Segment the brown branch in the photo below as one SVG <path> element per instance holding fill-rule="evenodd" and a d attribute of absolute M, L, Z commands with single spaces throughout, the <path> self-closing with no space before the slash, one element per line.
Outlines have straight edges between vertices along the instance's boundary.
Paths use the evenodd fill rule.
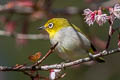
<path fill-rule="evenodd" d="M 113 26 L 112 28 L 113 24 L 113 22 L 110 18 L 109 20 L 109 25 L 110 23 L 109 29 L 108 38 L 106 46 L 105 50 L 106 48 L 107 50 L 110 44 L 111 37 L 113 33 Z"/>
<path fill-rule="evenodd" d="M 39 67 L 42 69 L 40 70 L 43 70 L 55 69 L 55 68 L 59 69 L 63 68 L 68 67 L 79 64 L 86 62 L 88 62 L 94 60 L 89 57 L 87 57 L 85 58 L 73 61 L 68 63 L 67 63 L 62 64 L 64 63 L 60 64 L 48 65 Z M 114 49 L 109 51 L 103 50 L 105 51 L 100 52 L 97 54 L 93 55 L 93 58 L 106 56 L 112 54 L 117 53 L 115 52 L 120 52 L 120 48 L 116 48 L 118 49 Z"/>
<path fill-rule="evenodd" d="M 0 66 L 0 71 L 25 71 L 38 70 L 43 70 L 56 69 L 54 68 L 59 69 L 61 69 L 67 67 L 68 67 L 79 64 L 86 62 L 92 61 L 93 60 L 89 57 L 87 57 L 85 58 L 76 60 L 71 62 L 58 64 L 49 65 L 39 66 L 35 66 L 33 70 L 33 67 L 29 66 L 24 66 L 20 68 L 16 68 L 5 66 Z M 115 49 L 107 51 L 105 50 L 101 52 L 100 52 L 97 54 L 93 55 L 93 58 L 104 56 L 105 56 L 116 53 L 116 52 L 120 52 L 120 48 L 117 48 Z"/>

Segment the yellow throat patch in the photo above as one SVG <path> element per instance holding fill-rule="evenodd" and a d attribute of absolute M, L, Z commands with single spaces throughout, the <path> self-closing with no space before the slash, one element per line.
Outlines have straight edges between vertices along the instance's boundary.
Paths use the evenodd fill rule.
<path fill-rule="evenodd" d="M 67 19 L 61 18 L 55 18 L 48 20 L 48 22 L 44 25 L 45 29 L 48 33 L 51 39 L 52 38 L 53 38 L 56 33 L 57 32 L 63 28 L 68 27 L 70 26 L 69 21 L 68 23 Z"/>

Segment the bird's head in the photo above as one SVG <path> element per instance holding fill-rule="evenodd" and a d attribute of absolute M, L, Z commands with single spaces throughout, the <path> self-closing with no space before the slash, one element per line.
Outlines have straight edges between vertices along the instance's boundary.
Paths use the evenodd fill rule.
<path fill-rule="evenodd" d="M 50 38 L 54 37 L 54 36 L 56 33 L 57 32 L 63 28 L 67 27 L 71 26 L 70 25 L 67 19 L 63 18 L 53 18 L 49 20 L 45 23 L 45 25 L 38 28 L 40 29 L 45 29 L 48 33 L 50 37 Z"/>

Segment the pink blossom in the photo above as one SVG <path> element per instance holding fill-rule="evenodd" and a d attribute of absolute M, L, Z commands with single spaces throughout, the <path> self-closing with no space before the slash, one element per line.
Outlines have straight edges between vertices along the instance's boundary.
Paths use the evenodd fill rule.
<path fill-rule="evenodd" d="M 88 15 L 93 12 L 89 9 L 85 9 L 84 12 L 83 16 L 84 15 L 87 16 Z"/>
<path fill-rule="evenodd" d="M 120 19 L 120 4 L 115 4 L 114 8 L 109 8 L 110 13 L 113 14 L 114 14 L 115 17 L 119 19 Z"/>
<path fill-rule="evenodd" d="M 96 11 L 92 11 L 89 9 L 85 9 L 84 12 L 83 16 L 84 14 L 85 16 L 86 21 L 85 22 L 90 26 L 91 24 L 92 26 L 95 21 Z"/>
<path fill-rule="evenodd" d="M 96 21 L 99 25 L 100 26 L 104 24 L 107 20 L 108 18 L 107 14 L 102 14 L 102 11 L 100 10 L 98 10 L 98 15 L 95 16 L 95 19 Z"/>

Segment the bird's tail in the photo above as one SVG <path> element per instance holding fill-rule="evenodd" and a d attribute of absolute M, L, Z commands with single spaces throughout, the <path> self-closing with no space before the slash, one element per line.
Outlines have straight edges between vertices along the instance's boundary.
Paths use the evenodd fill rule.
<path fill-rule="evenodd" d="M 100 58 L 95 58 L 96 61 L 100 63 L 106 62 L 105 61 L 103 57 L 98 57 Z"/>

